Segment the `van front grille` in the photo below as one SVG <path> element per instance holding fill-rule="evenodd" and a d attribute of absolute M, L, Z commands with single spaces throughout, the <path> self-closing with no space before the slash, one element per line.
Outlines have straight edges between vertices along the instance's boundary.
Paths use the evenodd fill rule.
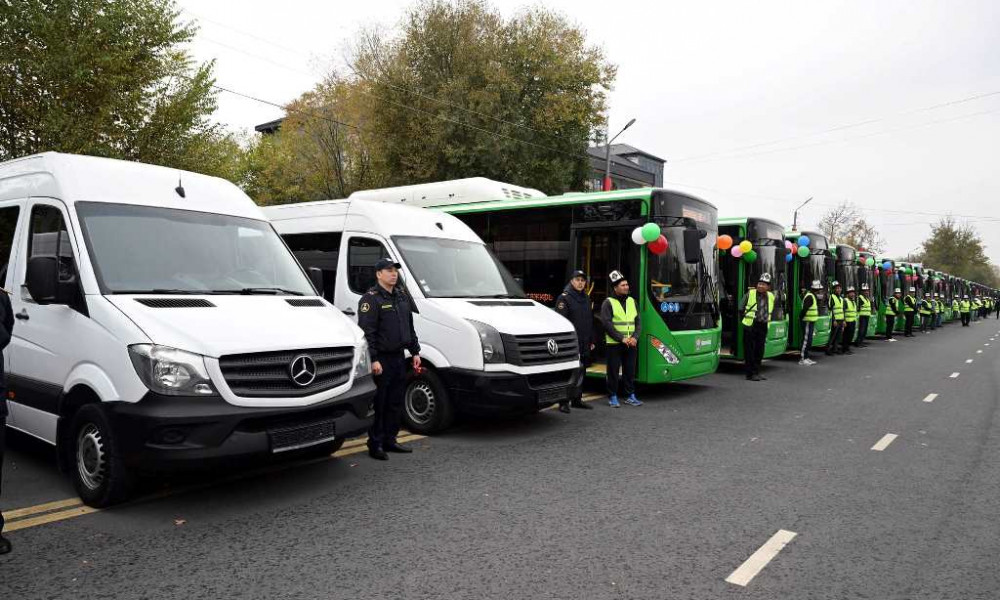
<path fill-rule="evenodd" d="M 575 331 L 549 334 L 518 335 L 502 334 L 507 361 L 511 364 L 525 366 L 547 364 L 579 360 L 579 350 Z"/>
<path fill-rule="evenodd" d="M 334 347 L 330 348 L 270 352 L 224 356 L 219 359 L 220 368 L 228 386 L 236 396 L 250 398 L 304 397 L 332 389 L 344 384 L 349 380 L 353 366 L 354 352 L 353 347 Z"/>

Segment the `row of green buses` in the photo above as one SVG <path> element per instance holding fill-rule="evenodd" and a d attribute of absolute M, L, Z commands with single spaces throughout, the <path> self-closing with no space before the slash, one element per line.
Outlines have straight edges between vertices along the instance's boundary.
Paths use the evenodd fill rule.
<path fill-rule="evenodd" d="M 610 291 L 607 274 L 618 269 L 629 279 L 644 329 L 638 353 L 637 380 L 642 383 L 674 382 L 714 373 L 721 358 L 743 359 L 740 305 L 748 291 L 764 273 L 770 274 L 777 303 L 765 346 L 765 358 L 774 357 L 803 345 L 802 298 L 814 280 L 821 283 L 817 294 L 820 316 L 814 333 L 813 347 L 827 345 L 831 327 L 828 299 L 832 282 L 837 279 L 843 287 L 869 285 L 876 310 L 865 335 L 885 333 L 885 307 L 895 288 L 938 291 L 946 300 L 950 319 L 951 299 L 973 289 L 970 283 L 908 263 L 901 263 L 844 245 L 829 246 L 826 236 L 814 231 L 788 231 L 772 220 L 747 217 L 719 219 L 715 205 L 678 191 L 648 188 L 547 196 L 535 190 L 477 178 L 411 187 L 407 202 L 454 214 L 480 236 L 523 289 L 527 297 L 553 307 L 571 272 L 580 268 L 591 276 L 588 290 L 595 308 L 595 332 L 601 332 L 596 313 Z M 658 255 L 632 241 L 633 230 L 651 222 L 656 223 L 669 244 L 666 252 Z M 735 242 L 750 241 L 757 257 L 752 262 L 717 248 L 717 238 L 725 233 Z M 589 375 L 600 378 L 605 372 L 604 336 L 597 334 Z M 796 243 L 803 234 L 810 239 L 808 256 L 789 253 L 785 241 Z"/>

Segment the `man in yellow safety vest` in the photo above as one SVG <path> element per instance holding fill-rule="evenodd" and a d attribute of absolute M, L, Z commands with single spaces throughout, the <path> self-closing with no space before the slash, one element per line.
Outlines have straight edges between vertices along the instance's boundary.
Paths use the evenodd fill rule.
<path fill-rule="evenodd" d="M 844 304 L 844 332 L 842 338 L 841 354 L 853 355 L 853 351 L 850 348 L 851 340 L 855 337 L 858 315 L 856 293 L 854 286 L 848 286 L 846 296 L 843 300 Z"/>
<path fill-rule="evenodd" d="M 811 289 L 804 292 L 802 303 L 803 339 L 802 346 L 800 349 L 800 365 L 812 365 L 817 364 L 808 356 L 812 346 L 816 323 L 819 318 L 819 300 L 816 294 L 822 290 L 822 285 L 820 280 L 812 280 Z"/>
<path fill-rule="evenodd" d="M 632 406 L 638 406 L 642 404 L 635 396 L 634 384 L 637 365 L 637 346 L 641 328 L 641 324 L 635 300 L 629 295 L 630 289 L 628 281 L 620 271 L 616 270 L 609 273 L 609 281 L 612 287 L 612 295 L 605 299 L 601 309 L 601 320 L 605 333 L 607 360 L 606 380 L 609 397 L 609 406 L 617 408 L 620 404 L 618 399 L 619 385 L 619 371 L 622 371 L 621 383 L 626 395 L 624 402 Z"/>
<path fill-rule="evenodd" d="M 760 276 L 755 288 L 749 290 L 741 302 L 739 314 L 743 314 L 742 325 L 746 379 L 754 381 L 766 380 L 760 373 L 770 320 L 774 310 L 775 297 L 774 293 L 769 291 L 771 282 L 771 274 L 766 272 Z"/>
<path fill-rule="evenodd" d="M 843 335 L 845 326 L 845 307 L 844 298 L 841 296 L 842 290 L 841 284 L 837 281 L 833 281 L 832 286 L 832 291 L 829 298 L 829 308 L 831 315 L 831 330 L 826 352 L 827 355 L 839 354 L 842 353 L 839 347 L 840 340 Z"/>
<path fill-rule="evenodd" d="M 902 316 L 902 311 L 903 307 L 901 289 L 897 287 L 894 290 L 894 294 L 888 301 L 885 314 L 886 324 L 886 328 L 885 337 L 886 341 L 892 342 L 896 341 L 894 337 L 894 328 L 897 316 Z"/>
<path fill-rule="evenodd" d="M 917 309 L 917 300 L 914 294 L 916 290 L 914 286 L 909 286 L 909 292 L 904 299 L 904 316 L 905 320 L 904 337 L 914 337 L 913 331 L 915 314 Z"/>
<path fill-rule="evenodd" d="M 869 325 L 873 310 L 873 304 L 870 295 L 869 285 L 866 283 L 861 283 L 861 291 L 857 298 L 858 320 L 858 329 L 854 344 L 855 347 L 867 347 L 868 343 L 866 341 Z"/>

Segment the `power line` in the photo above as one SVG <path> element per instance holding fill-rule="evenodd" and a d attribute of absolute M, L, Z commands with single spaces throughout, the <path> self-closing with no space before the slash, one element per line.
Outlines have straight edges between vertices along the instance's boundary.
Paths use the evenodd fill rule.
<path fill-rule="evenodd" d="M 796 136 L 792 136 L 730 149 L 711 152 L 706 154 L 671 160 L 674 164 L 682 162 L 693 161 L 725 154 L 736 153 L 743 151 L 776 144 L 788 141 L 792 141 L 858 127 L 883 121 L 893 116 L 905 116 L 910 115 L 973 101 L 993 96 L 1000 95 L 1000 91 L 993 91 L 928 106 L 892 115 L 873 118 L 837 126 L 822 130 Z"/>

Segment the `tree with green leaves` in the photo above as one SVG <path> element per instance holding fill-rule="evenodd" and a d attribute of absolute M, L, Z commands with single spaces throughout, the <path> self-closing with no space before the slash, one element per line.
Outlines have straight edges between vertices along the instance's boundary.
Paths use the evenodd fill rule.
<path fill-rule="evenodd" d="M 183 47 L 197 33 L 194 25 L 182 22 L 172 0 L 0 0 L 0 160 L 51 150 L 148 162 L 223 176 L 235 181 L 240 178 L 240 144 L 209 118 L 217 107 L 211 63 L 196 65 Z"/>
<path fill-rule="evenodd" d="M 968 224 L 958 224 L 954 218 L 949 216 L 943 218 L 936 224 L 932 226 L 931 234 L 923 243 L 922 261 L 925 266 L 956 276 L 974 281 L 992 287 L 1000 287 L 995 266 L 991 264 L 985 253 L 985 249 L 981 239 L 974 227 Z"/>

